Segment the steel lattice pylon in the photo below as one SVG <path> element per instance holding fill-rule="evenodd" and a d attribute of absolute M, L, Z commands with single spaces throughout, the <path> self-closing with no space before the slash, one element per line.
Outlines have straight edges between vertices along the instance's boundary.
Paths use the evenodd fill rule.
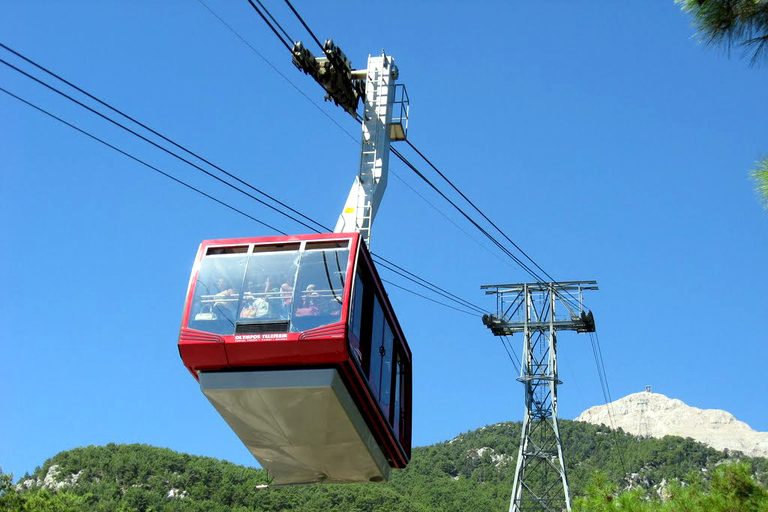
<path fill-rule="evenodd" d="M 593 314 L 584 312 L 582 298 L 583 290 L 597 290 L 596 281 L 578 281 L 573 282 L 489 285 L 480 288 L 497 297 L 497 315 L 484 315 L 483 322 L 496 336 L 506 336 L 519 332 L 523 334 L 523 347 L 519 379 L 525 388 L 525 413 L 509 511 L 514 512 L 571 510 L 568 481 L 557 417 L 557 387 L 559 383 L 557 364 L 557 330 L 573 330 L 579 332 L 594 332 Z"/>

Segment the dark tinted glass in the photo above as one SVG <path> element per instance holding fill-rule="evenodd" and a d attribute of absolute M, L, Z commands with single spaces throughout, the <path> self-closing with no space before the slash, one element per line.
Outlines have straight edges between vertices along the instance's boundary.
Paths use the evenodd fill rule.
<path fill-rule="evenodd" d="M 350 342 L 353 354 L 357 357 L 358 361 L 362 361 L 360 344 L 361 338 L 362 319 L 363 313 L 363 301 L 364 291 L 363 282 L 358 274 L 355 279 L 355 284 L 353 293 L 351 319 L 352 319 L 351 328 L 353 338 L 350 338 Z"/>
<path fill-rule="evenodd" d="M 372 321 L 372 331 L 371 344 L 370 367 L 369 378 L 374 396 L 378 399 L 380 394 L 382 355 L 382 339 L 384 327 L 384 319 L 383 312 L 380 306 L 378 299 L 374 298 Z"/>
<path fill-rule="evenodd" d="M 379 401 L 386 416 L 389 420 L 390 414 L 391 391 L 393 374 L 393 335 L 387 322 L 385 321 L 384 325 L 381 352 L 382 352 L 382 361 L 381 380 Z"/>

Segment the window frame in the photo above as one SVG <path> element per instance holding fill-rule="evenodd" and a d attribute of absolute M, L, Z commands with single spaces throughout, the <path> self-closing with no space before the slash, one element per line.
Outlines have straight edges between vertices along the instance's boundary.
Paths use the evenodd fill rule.
<path fill-rule="evenodd" d="M 324 250 L 331 252 L 335 249 L 339 251 L 347 251 L 345 263 L 346 267 L 345 273 L 340 315 L 337 322 L 348 321 L 347 314 L 349 307 L 348 303 L 351 299 L 351 286 L 346 286 L 349 281 L 354 282 L 357 253 L 353 238 L 344 236 L 337 238 L 330 238 L 302 240 L 291 239 L 287 240 L 276 239 L 253 241 L 248 239 L 216 240 L 212 243 L 204 242 L 200 246 L 188 287 L 183 327 L 203 332 L 209 332 L 204 326 L 195 325 L 194 312 L 198 304 L 197 297 L 201 269 L 208 258 L 242 256 L 246 257 L 246 266 L 238 290 L 234 321 L 235 325 L 249 322 L 239 317 L 245 297 L 244 291 L 249 274 L 251 258 L 255 253 L 297 251 L 299 262 L 293 277 L 295 286 L 301 264 L 301 260 L 305 252 Z M 293 307 L 300 296 L 300 291 L 295 289 L 292 292 L 292 301 L 291 320 L 294 314 Z M 235 328 L 232 332 L 211 332 L 209 333 L 227 337 L 238 335 Z M 213 338 L 205 340 L 213 342 Z"/>

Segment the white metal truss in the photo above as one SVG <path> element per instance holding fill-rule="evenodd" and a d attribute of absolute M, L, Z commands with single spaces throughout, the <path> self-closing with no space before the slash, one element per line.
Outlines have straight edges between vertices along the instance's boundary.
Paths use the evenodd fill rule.
<path fill-rule="evenodd" d="M 365 242 L 370 245 L 370 230 L 387 184 L 387 175 L 389 160 L 389 149 L 392 133 L 393 105 L 395 94 L 395 81 L 399 74 L 393 58 L 382 53 L 379 57 L 369 56 L 367 68 L 365 72 L 365 90 L 364 113 L 362 121 L 362 137 L 359 170 L 337 223 L 334 232 L 360 232 Z"/>

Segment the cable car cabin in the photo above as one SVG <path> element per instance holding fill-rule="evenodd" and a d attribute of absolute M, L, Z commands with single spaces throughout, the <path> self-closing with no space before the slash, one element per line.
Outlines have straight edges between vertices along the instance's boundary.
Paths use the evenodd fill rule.
<path fill-rule="evenodd" d="M 405 468 L 411 455 L 411 353 L 366 247 L 357 233 L 289 236 L 206 241 L 201 244 L 190 279 L 179 342 L 182 361 L 199 382 L 201 390 L 277 484 L 321 482 L 376 482 L 388 480 L 390 468 Z"/>

